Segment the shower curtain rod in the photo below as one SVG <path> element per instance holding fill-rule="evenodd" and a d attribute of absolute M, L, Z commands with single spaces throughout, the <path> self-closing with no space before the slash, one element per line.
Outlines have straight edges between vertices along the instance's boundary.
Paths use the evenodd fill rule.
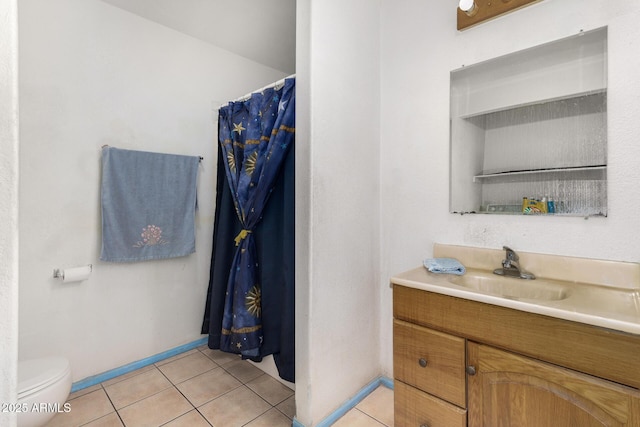
<path fill-rule="evenodd" d="M 285 79 L 295 78 L 296 74 L 293 74 L 257 90 L 255 90 L 229 102 L 238 102 L 245 101 L 249 99 L 253 93 L 258 93 L 270 88 L 279 88 L 284 85 Z M 228 103 L 219 106 L 218 109 L 228 105 Z"/>

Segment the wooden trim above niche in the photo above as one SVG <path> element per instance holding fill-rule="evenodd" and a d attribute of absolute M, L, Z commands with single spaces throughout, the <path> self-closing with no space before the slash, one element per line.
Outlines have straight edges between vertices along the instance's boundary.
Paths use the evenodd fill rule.
<path fill-rule="evenodd" d="M 457 29 L 462 30 L 499 16 L 543 0 L 476 0 L 476 12 L 471 16 L 469 16 L 458 7 L 457 10 Z"/>

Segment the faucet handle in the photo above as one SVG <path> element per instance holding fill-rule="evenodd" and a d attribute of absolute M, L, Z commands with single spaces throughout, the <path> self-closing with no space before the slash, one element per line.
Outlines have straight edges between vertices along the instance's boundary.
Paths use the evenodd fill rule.
<path fill-rule="evenodd" d="M 514 251 L 510 248 L 506 246 L 503 246 L 503 250 L 507 251 L 506 252 L 506 261 L 516 261 L 516 263 L 519 259 L 519 257 L 515 251 Z"/>

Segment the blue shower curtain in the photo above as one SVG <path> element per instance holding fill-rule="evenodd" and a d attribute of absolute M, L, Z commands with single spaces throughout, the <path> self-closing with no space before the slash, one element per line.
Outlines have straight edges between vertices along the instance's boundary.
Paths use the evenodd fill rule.
<path fill-rule="evenodd" d="M 209 347 L 240 354 L 245 358 L 259 360 L 267 354 L 273 354 L 281 376 L 293 382 L 293 158 L 292 154 L 295 129 L 295 79 L 286 79 L 282 88 L 272 88 L 251 95 L 250 100 L 228 104 L 219 110 L 219 167 L 225 171 L 218 174 L 218 189 L 210 285 L 202 333 L 209 333 Z M 270 210 L 270 200 L 277 196 L 276 205 Z M 223 279 L 225 283 L 223 294 L 221 283 Z"/>

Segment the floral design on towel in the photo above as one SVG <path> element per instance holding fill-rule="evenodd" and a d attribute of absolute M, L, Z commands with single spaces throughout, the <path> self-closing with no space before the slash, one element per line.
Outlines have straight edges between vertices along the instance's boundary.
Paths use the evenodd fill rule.
<path fill-rule="evenodd" d="M 141 235 L 142 240 L 137 242 L 132 247 L 140 248 L 146 246 L 163 245 L 169 243 L 169 241 L 162 239 L 162 229 L 155 225 L 148 225 L 143 228 Z"/>

